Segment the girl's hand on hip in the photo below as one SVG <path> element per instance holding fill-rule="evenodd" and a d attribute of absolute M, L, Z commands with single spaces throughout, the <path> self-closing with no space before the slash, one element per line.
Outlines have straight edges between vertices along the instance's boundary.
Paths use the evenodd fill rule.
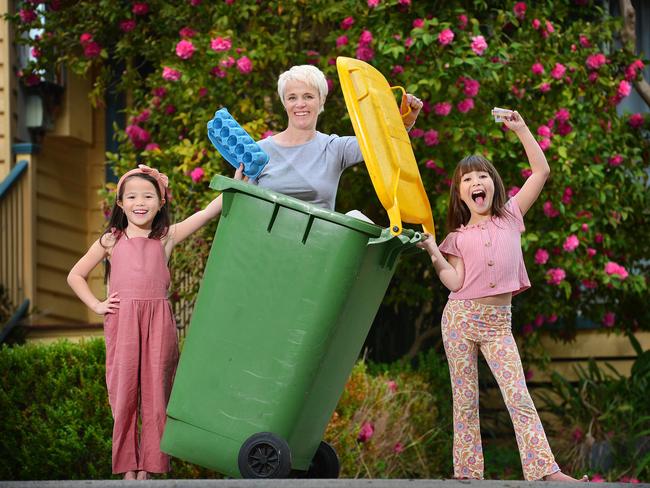
<path fill-rule="evenodd" d="M 508 115 L 503 116 L 503 121 L 504 125 L 515 132 L 517 132 L 527 127 L 521 115 L 517 111 L 513 111 Z"/>
<path fill-rule="evenodd" d="M 104 302 L 99 302 L 93 307 L 93 311 L 98 314 L 102 315 L 114 313 L 119 309 L 119 304 L 120 300 L 118 296 L 118 292 L 113 292 Z"/>

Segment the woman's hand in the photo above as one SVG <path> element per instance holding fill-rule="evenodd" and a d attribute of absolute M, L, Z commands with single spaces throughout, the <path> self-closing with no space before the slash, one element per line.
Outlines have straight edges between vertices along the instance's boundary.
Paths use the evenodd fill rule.
<path fill-rule="evenodd" d="M 504 125 L 515 132 L 518 132 L 523 129 L 527 127 L 526 124 L 520 114 L 516 111 L 511 111 L 510 113 L 503 116 L 503 121 Z"/>
<path fill-rule="evenodd" d="M 115 313 L 115 311 L 119 310 L 119 304 L 120 300 L 117 292 L 113 292 L 104 302 L 99 302 L 92 307 L 92 310 L 96 313 L 100 315 Z"/>
<path fill-rule="evenodd" d="M 242 181 L 240 180 L 248 181 L 248 177 L 245 177 L 243 173 L 244 169 L 244 165 L 242 162 L 239 167 L 236 171 L 234 177 L 235 181 L 236 180 Z"/>
<path fill-rule="evenodd" d="M 403 121 L 405 126 L 408 131 L 415 123 L 418 116 L 423 106 L 422 101 L 418 98 L 411 94 L 403 95 L 400 107 L 400 113 L 403 115 L 407 113 L 410 107 L 411 112 L 405 117 L 403 117 Z"/>

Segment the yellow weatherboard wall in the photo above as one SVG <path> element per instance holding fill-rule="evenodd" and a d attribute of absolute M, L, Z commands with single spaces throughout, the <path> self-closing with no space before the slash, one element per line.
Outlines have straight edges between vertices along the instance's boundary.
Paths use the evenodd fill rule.
<path fill-rule="evenodd" d="M 402 222 L 421 224 L 426 232 L 435 236 L 434 224 L 429 201 L 422 182 L 411 144 L 391 88 L 383 75 L 373 67 L 366 63 L 352 58 L 337 57 L 337 68 L 347 108 L 369 173 L 376 192 L 382 205 L 389 215 L 391 231 L 394 235 L 402 232 Z"/>

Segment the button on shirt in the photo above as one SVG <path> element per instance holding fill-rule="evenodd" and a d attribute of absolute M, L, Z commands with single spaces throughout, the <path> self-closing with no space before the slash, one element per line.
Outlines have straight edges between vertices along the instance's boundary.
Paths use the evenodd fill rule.
<path fill-rule="evenodd" d="M 511 199 L 505 204 L 505 217 L 495 217 L 475 225 L 463 226 L 448 235 L 438 247 L 442 253 L 459 257 L 463 260 L 465 271 L 464 281 L 460 290 L 450 293 L 449 298 L 456 299 L 474 299 L 511 292 L 515 295 L 531 287 L 525 266 L 521 246 L 521 234 L 525 229 L 521 212 L 515 200 Z"/>

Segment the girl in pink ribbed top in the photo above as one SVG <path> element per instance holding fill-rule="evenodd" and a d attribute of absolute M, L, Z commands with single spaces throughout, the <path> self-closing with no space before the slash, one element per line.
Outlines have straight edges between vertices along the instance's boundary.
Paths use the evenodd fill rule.
<path fill-rule="evenodd" d="M 96 313 L 104 316 L 104 330 L 106 346 L 106 379 L 110 405 L 114 420 L 112 455 L 112 473 L 124 473 L 124 479 L 147 479 L 150 473 L 169 472 L 169 457 L 159 449 L 166 416 L 166 408 L 176 367 L 178 352 L 175 322 L 170 303 L 167 299 L 170 277 L 167 264 L 173 247 L 221 213 L 221 197 L 217 197 L 205 208 L 177 224 L 170 225 L 168 180 L 165 175 L 143 164 L 122 176 L 117 185 L 117 196 L 106 231 L 74 266 L 68 276 L 68 283 L 83 302 Z M 107 275 L 109 279 L 108 296 L 105 300 L 96 298 L 87 284 L 88 275 L 103 259 L 108 259 Z M 241 180 L 243 167 L 234 176 Z"/>
<path fill-rule="evenodd" d="M 497 381 L 514 425 L 525 480 L 578 481 L 560 471 L 549 446 L 544 430 L 527 388 L 520 357 L 511 330 L 511 297 L 530 287 L 522 255 L 520 235 L 524 230 L 523 217 L 538 197 L 551 170 L 543 152 L 518 112 L 512 111 L 504 115 L 504 124 L 518 135 L 533 171 L 519 192 L 507 202 L 504 185 L 494 166 L 482 156 L 467 156 L 457 165 L 452 179 L 448 220 L 450 233 L 438 247 L 433 237 L 429 235 L 419 246 L 427 250 L 440 280 L 451 292 L 442 317 L 441 330 L 451 377 L 453 400 L 454 430 L 453 452 L 454 478 L 482 480 L 484 467 L 479 423 L 477 354 L 480 349 Z"/>

